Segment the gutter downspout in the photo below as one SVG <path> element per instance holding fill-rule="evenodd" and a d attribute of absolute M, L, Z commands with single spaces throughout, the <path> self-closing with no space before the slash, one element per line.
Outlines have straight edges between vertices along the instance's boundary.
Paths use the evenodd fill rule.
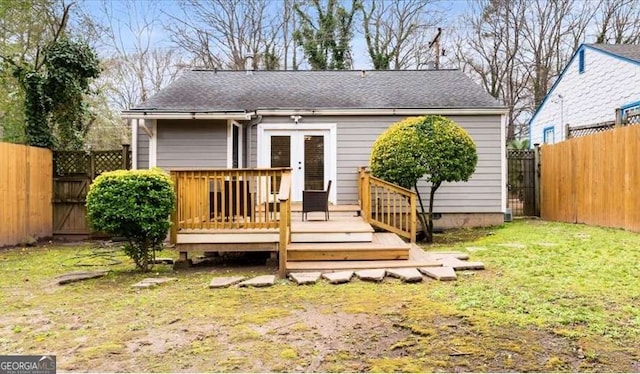
<path fill-rule="evenodd" d="M 247 162 L 246 166 L 249 168 L 251 167 L 252 157 L 252 129 L 258 125 L 262 120 L 263 116 L 261 115 L 257 115 L 257 116 L 249 121 L 248 126 L 247 142 L 246 143 L 248 148 L 248 152 Z"/>

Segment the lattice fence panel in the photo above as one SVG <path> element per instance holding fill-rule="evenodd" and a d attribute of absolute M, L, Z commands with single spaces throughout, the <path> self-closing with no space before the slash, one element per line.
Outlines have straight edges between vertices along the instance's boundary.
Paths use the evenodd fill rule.
<path fill-rule="evenodd" d="M 635 114 L 637 115 L 629 116 L 626 119 L 625 125 L 635 125 L 640 124 L 640 114 Z"/>
<path fill-rule="evenodd" d="M 92 179 L 104 172 L 108 171 L 131 168 L 131 159 L 127 147 L 123 150 L 97 151 L 90 152 L 78 151 L 55 151 L 53 156 L 54 176 L 58 177 L 73 176 L 86 176 Z M 126 160 L 122 159 L 126 156 Z"/>
<path fill-rule="evenodd" d="M 596 125 L 592 127 L 582 128 L 569 128 L 569 137 L 573 138 L 585 136 L 606 131 L 610 130 L 615 128 L 615 124 L 611 124 L 607 123 L 602 125 Z"/>
<path fill-rule="evenodd" d="M 53 158 L 54 172 L 54 176 L 90 175 L 90 161 L 91 159 L 90 154 L 80 151 L 56 151 Z"/>
<path fill-rule="evenodd" d="M 103 172 L 122 169 L 123 167 L 123 155 L 121 151 L 100 151 L 94 153 L 95 176 L 99 175 Z"/>

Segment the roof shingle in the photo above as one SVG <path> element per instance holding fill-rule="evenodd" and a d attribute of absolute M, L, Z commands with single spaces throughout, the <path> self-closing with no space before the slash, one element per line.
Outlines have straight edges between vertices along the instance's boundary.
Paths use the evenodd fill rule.
<path fill-rule="evenodd" d="M 607 52 L 640 62 L 640 45 L 628 44 L 588 44 L 588 46 Z"/>
<path fill-rule="evenodd" d="M 410 109 L 469 108 L 504 108 L 501 104 L 459 70 L 413 70 L 391 71 L 365 71 L 364 77 L 362 71 L 254 71 L 249 74 L 244 71 L 226 71 L 190 70 L 157 94 L 131 111 L 159 112 L 211 112 L 252 111 L 261 109 Z"/>

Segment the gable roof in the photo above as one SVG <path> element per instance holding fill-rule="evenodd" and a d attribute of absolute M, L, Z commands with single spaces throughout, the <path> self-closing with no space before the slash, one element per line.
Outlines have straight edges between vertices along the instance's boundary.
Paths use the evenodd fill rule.
<path fill-rule="evenodd" d="M 586 44 L 587 46 L 621 57 L 640 63 L 640 45 L 632 44 Z"/>
<path fill-rule="evenodd" d="M 505 108 L 500 103 L 462 72 L 458 70 L 351 71 L 232 71 L 190 70 L 145 102 L 131 109 L 127 113 L 153 112 L 158 113 L 191 113 L 250 112 L 262 109 L 282 110 L 347 109 L 426 109 L 449 108 Z"/>

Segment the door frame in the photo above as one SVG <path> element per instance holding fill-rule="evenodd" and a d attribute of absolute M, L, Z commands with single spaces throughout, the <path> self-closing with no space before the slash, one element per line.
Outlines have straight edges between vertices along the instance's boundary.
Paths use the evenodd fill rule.
<path fill-rule="evenodd" d="M 269 131 L 287 131 L 291 133 L 309 131 L 328 131 L 328 144 L 326 144 L 330 160 L 325 160 L 325 176 L 324 187 L 330 179 L 332 182 L 332 187 L 329 196 L 329 201 L 335 204 L 337 203 L 337 191 L 338 187 L 337 174 L 337 124 L 333 123 L 314 123 L 310 124 L 280 123 L 268 124 L 260 123 L 257 128 L 257 163 L 258 167 L 270 167 L 269 163 L 270 157 L 270 149 L 264 148 L 266 133 Z"/>

